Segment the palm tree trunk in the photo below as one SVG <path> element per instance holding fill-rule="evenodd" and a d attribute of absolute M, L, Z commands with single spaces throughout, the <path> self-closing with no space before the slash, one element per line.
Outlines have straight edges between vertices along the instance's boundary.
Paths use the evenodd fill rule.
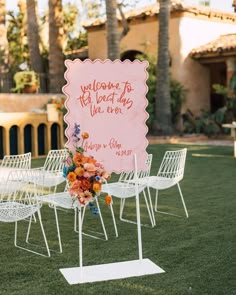
<path fill-rule="evenodd" d="M 35 0 L 27 0 L 26 5 L 27 3 L 27 35 L 29 48 L 30 58 L 30 65 L 31 69 L 40 75 L 42 75 L 43 71 L 43 62 L 42 58 L 40 54 L 39 45 L 40 40 L 39 33 L 37 15 L 37 5 Z M 45 86 L 44 79 L 42 79 L 40 84 L 43 91 L 44 92 L 46 91 Z"/>
<path fill-rule="evenodd" d="M 171 134 L 173 130 L 172 126 L 171 117 L 171 106 L 169 72 L 169 18 L 170 10 L 169 6 L 170 4 L 170 0 L 159 0 L 160 5 L 159 18 L 158 48 L 157 77 L 156 97 L 155 104 L 155 117 L 153 127 L 153 133 L 167 135 Z"/>
<path fill-rule="evenodd" d="M 65 83 L 64 78 L 64 67 L 63 44 L 63 21 L 62 4 L 62 0 L 49 0 L 49 65 L 50 87 L 50 93 L 62 93 L 62 87 Z"/>
<path fill-rule="evenodd" d="M 106 6 L 106 12 L 107 20 L 106 24 L 107 28 L 107 50 L 108 50 L 107 54 L 108 58 L 112 60 L 119 59 L 120 57 L 120 35 L 118 29 L 118 22 L 116 14 L 117 6 L 117 0 L 105 0 Z"/>

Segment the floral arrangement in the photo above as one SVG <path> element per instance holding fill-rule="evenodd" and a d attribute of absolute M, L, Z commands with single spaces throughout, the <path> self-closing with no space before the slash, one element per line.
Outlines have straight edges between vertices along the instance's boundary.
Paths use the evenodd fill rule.
<path fill-rule="evenodd" d="M 102 164 L 97 161 L 94 157 L 86 155 L 84 151 L 83 145 L 85 140 L 89 139 L 89 134 L 86 132 L 81 133 L 80 126 L 81 125 L 75 124 L 74 129 L 72 136 L 74 144 L 74 151 L 69 150 L 69 155 L 65 162 L 65 166 L 63 172 L 64 177 L 68 180 L 69 186 L 69 192 L 72 197 L 73 202 L 78 201 L 82 206 L 89 203 L 92 207 L 91 203 L 95 197 L 99 195 L 101 191 L 102 184 L 110 178 L 110 174 L 104 168 Z"/>
<path fill-rule="evenodd" d="M 62 111 L 64 114 L 65 110 L 64 104 L 65 102 L 65 97 L 52 97 L 48 100 L 47 104 L 55 104 L 58 111 Z M 45 108 L 46 110 L 46 106 L 45 104 Z"/>

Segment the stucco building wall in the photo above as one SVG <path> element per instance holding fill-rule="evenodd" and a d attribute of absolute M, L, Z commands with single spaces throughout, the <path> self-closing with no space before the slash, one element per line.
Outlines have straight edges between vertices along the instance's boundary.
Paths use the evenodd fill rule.
<path fill-rule="evenodd" d="M 191 50 L 215 39 L 220 35 L 235 32 L 236 30 L 236 24 L 220 22 L 215 20 L 215 21 L 210 18 L 204 18 L 185 16 L 180 19 L 179 28 L 179 34 L 181 42 L 179 53 L 177 51 L 175 56 L 179 58 L 178 73 L 173 76 L 178 80 L 189 90 L 187 97 L 186 103 L 182 111 L 184 111 L 188 108 L 195 114 L 199 113 L 201 109 L 209 110 L 210 104 L 210 71 L 209 66 L 203 65 L 189 57 L 188 56 Z"/>
<path fill-rule="evenodd" d="M 236 24 L 231 20 L 220 20 L 211 16 L 203 16 L 190 13 L 173 13 L 170 19 L 170 32 L 169 49 L 171 61 L 170 71 L 173 78 L 182 83 L 188 90 L 186 102 L 182 110 L 183 113 L 189 108 L 195 114 L 199 114 L 201 109 L 209 110 L 210 106 L 210 70 L 208 66 L 199 63 L 188 56 L 192 49 L 216 39 L 219 35 L 236 32 Z M 158 20 L 157 16 L 151 16 L 144 20 L 134 19 L 129 23 L 130 29 L 129 33 L 122 39 L 120 46 L 121 50 L 121 54 L 130 50 L 137 50 L 155 56 L 157 55 L 158 29 Z M 107 58 L 107 54 L 106 33 L 105 26 L 98 28 L 88 28 L 89 56 L 92 60 L 98 58 L 103 60 Z"/>

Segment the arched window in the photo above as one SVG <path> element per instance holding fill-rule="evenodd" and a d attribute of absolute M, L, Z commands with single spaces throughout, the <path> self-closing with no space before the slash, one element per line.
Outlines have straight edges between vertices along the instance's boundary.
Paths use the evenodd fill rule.
<path fill-rule="evenodd" d="M 59 128 L 58 124 L 54 123 L 53 125 L 52 123 L 51 130 L 51 149 L 58 149 L 59 145 Z"/>
<path fill-rule="evenodd" d="M 38 137 L 38 155 L 45 155 L 46 153 L 45 144 L 46 132 L 46 128 L 45 124 L 40 124 L 38 127 L 37 133 Z"/>
<path fill-rule="evenodd" d="M 123 61 L 127 59 L 131 61 L 134 61 L 137 57 L 137 55 L 142 55 L 142 52 L 141 52 L 137 50 L 128 50 L 121 54 L 121 61 Z"/>
<path fill-rule="evenodd" d="M 10 128 L 9 132 L 10 146 L 10 154 L 13 155 L 17 155 L 18 153 L 18 127 L 15 125 L 14 125 Z"/>
<path fill-rule="evenodd" d="M 24 127 L 24 153 L 32 152 L 32 125 L 29 124 Z"/>

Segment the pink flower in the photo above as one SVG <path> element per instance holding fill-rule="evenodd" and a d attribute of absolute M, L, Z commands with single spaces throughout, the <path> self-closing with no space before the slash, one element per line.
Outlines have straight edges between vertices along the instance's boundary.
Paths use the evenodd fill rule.
<path fill-rule="evenodd" d="M 81 185 L 81 181 L 77 180 L 75 180 L 75 181 L 71 183 L 69 190 L 69 191 L 71 195 L 77 195 L 81 192 L 82 192 L 81 186 L 79 185 Z"/>
<path fill-rule="evenodd" d="M 86 177 L 90 177 L 95 175 L 96 169 L 95 165 L 91 163 L 85 163 L 84 166 L 85 171 L 84 176 Z"/>

